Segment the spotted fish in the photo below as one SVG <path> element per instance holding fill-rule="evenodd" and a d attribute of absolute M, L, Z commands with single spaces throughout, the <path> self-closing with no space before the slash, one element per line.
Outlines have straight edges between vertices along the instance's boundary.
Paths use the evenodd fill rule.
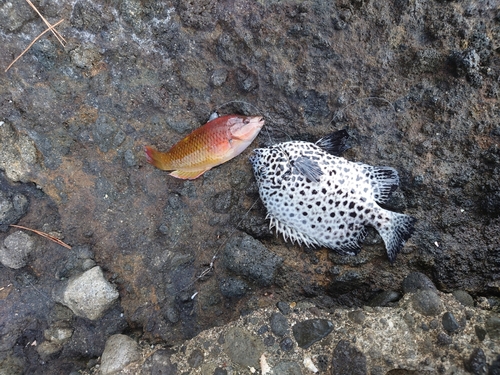
<path fill-rule="evenodd" d="M 284 238 L 311 246 L 322 246 L 330 248 L 343 255 L 357 255 L 361 249 L 360 245 L 367 233 L 366 228 L 370 226 L 376 229 L 384 241 L 390 263 L 394 262 L 398 253 L 414 231 L 415 219 L 407 215 L 390 211 L 378 206 L 388 201 L 391 194 L 399 185 L 399 178 L 395 169 L 388 167 L 375 167 L 361 163 L 351 162 L 339 156 L 347 149 L 346 142 L 348 135 L 347 130 L 342 130 L 313 143 L 302 141 L 292 141 L 254 150 L 250 158 L 259 189 L 260 196 L 268 212 L 271 227 L 275 227 L 277 232 L 283 234 Z"/>

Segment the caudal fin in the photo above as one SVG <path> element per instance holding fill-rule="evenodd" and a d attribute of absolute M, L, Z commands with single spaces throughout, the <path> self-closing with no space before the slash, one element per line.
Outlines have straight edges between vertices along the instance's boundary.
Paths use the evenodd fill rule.
<path fill-rule="evenodd" d="M 149 146 L 145 146 L 145 149 L 147 162 L 158 168 L 162 170 L 169 170 L 169 169 L 165 167 L 163 160 L 163 153 L 160 152 L 156 150 Z"/>
<path fill-rule="evenodd" d="M 416 219 L 410 216 L 403 214 L 392 212 L 390 212 L 390 221 L 385 225 L 378 229 L 379 232 L 385 244 L 389 260 L 392 264 L 395 260 L 397 255 L 403 247 L 407 240 L 410 238 L 414 231 L 414 226 Z"/>

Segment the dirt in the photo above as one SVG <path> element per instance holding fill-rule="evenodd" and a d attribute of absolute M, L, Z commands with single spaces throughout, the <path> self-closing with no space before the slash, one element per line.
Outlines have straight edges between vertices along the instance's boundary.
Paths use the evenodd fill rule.
<path fill-rule="evenodd" d="M 79 2 L 33 2 L 51 23 L 66 19 L 57 29 L 68 40 L 64 48 L 47 32 L 8 72 L 0 74 L 0 120 L 3 127 L 12 127 L 0 165 L 11 165 L 24 159 L 20 181 L 7 180 L 1 171 L 1 189 L 12 196 L 18 190 L 30 200 L 26 215 L 12 222 L 59 235 L 70 246 L 87 246 L 108 280 L 116 285 L 120 294 L 119 304 L 97 323 L 72 316 L 50 297 L 57 284 L 83 270 L 69 250 L 40 238 L 27 266 L 17 271 L 0 265 L 1 327 L 0 363 L 14 363 L 25 372 L 44 364 L 37 372 L 81 369 L 102 353 L 105 337 L 122 331 L 171 346 L 196 335 L 202 330 L 227 323 L 247 311 L 285 301 L 310 300 L 322 308 L 363 305 L 380 291 L 389 291 L 413 270 L 429 275 L 441 291 L 465 290 L 475 297 L 497 298 L 500 294 L 500 130 L 499 123 L 500 45 L 500 12 L 495 1 L 370 2 L 361 0 L 315 1 L 243 1 Z M 417 217 L 416 232 L 392 266 L 388 261 L 382 241 L 373 231 L 368 237 L 358 257 L 342 257 L 324 249 L 309 249 L 286 243 L 269 230 L 248 159 L 252 148 L 290 139 L 313 141 L 343 127 L 349 130 L 352 148 L 345 154 L 346 159 L 396 168 L 402 183 L 387 207 Z M 193 181 L 181 181 L 147 164 L 143 148 L 150 144 L 163 151 L 206 121 L 215 109 L 222 113 L 262 114 L 268 123 L 252 146 L 240 156 Z M 264 284 L 226 267 L 216 257 L 213 271 L 198 279 L 231 238 L 247 234 L 283 260 L 272 284 Z M 4 20 L 0 28 L 0 66 L 5 67 L 46 27 L 27 3 L 3 3 L 0 7 Z M 43 341 L 43 331 L 59 320 L 69 321 L 76 331 L 63 350 L 42 362 L 33 343 Z M 36 147 L 36 158 L 26 152 L 26 138 Z M 238 293 L 227 293 L 227 279 Z M 10 234 L 0 231 L 0 243 Z"/>

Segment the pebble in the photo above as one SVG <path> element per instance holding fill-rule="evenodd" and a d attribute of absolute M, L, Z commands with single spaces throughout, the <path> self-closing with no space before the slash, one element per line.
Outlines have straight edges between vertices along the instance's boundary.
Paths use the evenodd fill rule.
<path fill-rule="evenodd" d="M 437 342 L 438 344 L 444 346 L 453 344 L 452 343 L 452 339 L 450 336 L 443 332 L 440 332 L 437 337 Z"/>
<path fill-rule="evenodd" d="M 402 296 L 398 293 L 394 291 L 384 291 L 378 294 L 368 302 L 368 306 L 374 307 L 381 306 L 379 307 L 387 306 L 389 303 L 398 301 L 401 297 Z"/>
<path fill-rule="evenodd" d="M 168 350 L 163 350 L 158 350 L 152 355 L 148 357 L 142 366 L 141 371 L 141 375 L 148 375 L 152 374 L 165 375 L 177 375 L 177 365 L 171 363 L 170 358 L 170 354 Z"/>
<path fill-rule="evenodd" d="M 280 312 L 284 315 L 288 315 L 291 311 L 291 309 L 290 304 L 285 302 L 279 301 L 276 305 Z"/>
<path fill-rule="evenodd" d="M 292 328 L 294 337 L 299 347 L 306 349 L 308 348 L 316 342 L 322 339 L 332 332 L 333 328 L 333 324 L 331 321 L 324 319 L 311 319 L 296 323 Z"/>
<path fill-rule="evenodd" d="M 26 214 L 29 204 L 28 200 L 24 195 L 19 193 L 15 194 L 11 194 L 5 191 L 0 191 L 0 231 L 4 232 L 8 231 L 10 224 L 14 224 L 22 217 Z"/>
<path fill-rule="evenodd" d="M 348 313 L 348 318 L 352 321 L 358 324 L 363 324 L 363 323 L 365 319 L 365 314 L 360 310 L 356 310 Z"/>
<path fill-rule="evenodd" d="M 475 375 L 481 375 L 486 374 L 486 358 L 485 354 L 483 350 L 479 348 L 475 348 L 470 355 L 469 358 L 464 361 L 464 366 L 466 370 Z"/>
<path fill-rule="evenodd" d="M 196 349 L 192 351 L 188 358 L 188 363 L 192 368 L 196 368 L 200 367 L 203 362 L 204 358 L 203 352 L 200 351 L 202 350 Z"/>
<path fill-rule="evenodd" d="M 288 352 L 292 351 L 294 347 L 294 343 L 292 339 L 289 337 L 284 337 L 280 342 L 280 347 L 283 351 Z"/>
<path fill-rule="evenodd" d="M 24 267 L 27 263 L 27 257 L 33 250 L 35 246 L 34 240 L 27 233 L 20 231 L 16 231 L 5 238 L 3 246 L 0 246 L 0 263 L 9 268 L 18 269 Z"/>
<path fill-rule="evenodd" d="M 472 307 L 474 306 L 474 301 L 470 294 L 465 291 L 461 290 L 456 290 L 458 291 L 453 291 L 452 294 L 462 305 Z"/>
<path fill-rule="evenodd" d="M 232 237 L 225 247 L 222 257 L 222 262 L 227 269 L 236 274 L 246 277 L 262 286 L 269 286 L 273 283 L 277 269 L 282 264 L 283 259 L 266 248 L 262 243 L 248 235 L 243 234 L 241 235 Z"/>
<path fill-rule="evenodd" d="M 141 356 L 139 348 L 135 340 L 125 335 L 117 334 L 109 337 L 106 343 L 104 351 L 101 358 L 101 367 L 100 365 L 101 375 L 108 375 L 115 374 L 132 362 L 139 360 Z"/>
<path fill-rule="evenodd" d="M 271 330 L 275 335 L 281 337 L 285 335 L 289 330 L 289 326 L 286 318 L 283 314 L 275 312 L 271 315 L 270 322 L 270 324 Z"/>
<path fill-rule="evenodd" d="M 485 324 L 485 328 L 490 338 L 490 339 L 494 340 L 500 338 L 500 317 L 496 315 L 491 315 L 487 320 Z"/>
<path fill-rule="evenodd" d="M 246 367 L 253 367 L 258 368 L 261 356 L 265 351 L 264 346 L 260 338 L 240 328 L 235 327 L 228 330 L 225 336 L 224 350 L 228 356 L 233 362 Z"/>
<path fill-rule="evenodd" d="M 289 361 L 284 361 L 277 364 L 273 371 L 274 374 L 278 374 L 297 375 L 302 375 L 302 372 L 300 367 L 297 363 Z"/>
<path fill-rule="evenodd" d="M 442 310 L 442 305 L 441 301 L 439 297 L 436 293 L 431 290 L 427 289 L 416 292 L 412 297 L 413 305 L 414 309 L 424 315 L 429 316 L 435 316 L 439 314 Z"/>
<path fill-rule="evenodd" d="M 460 326 L 452 312 L 446 312 L 442 317 L 442 323 L 445 330 L 450 333 L 456 332 L 460 327 Z"/>
<path fill-rule="evenodd" d="M 70 279 L 63 293 L 63 298 L 61 302 L 68 307 L 78 316 L 84 317 L 93 320 L 100 318 L 105 311 L 118 299 L 119 294 L 114 286 L 105 279 L 101 268 L 97 266 L 87 271 L 80 275 Z"/>
<path fill-rule="evenodd" d="M 420 290 L 426 290 L 437 291 L 437 290 L 433 282 L 425 275 L 419 272 L 412 272 L 403 280 L 402 287 L 404 294 L 411 293 L 415 293 Z"/>
<path fill-rule="evenodd" d="M 332 368 L 331 375 L 363 375 L 367 374 L 366 356 L 346 340 L 340 340 L 334 350 L 332 362 Z"/>

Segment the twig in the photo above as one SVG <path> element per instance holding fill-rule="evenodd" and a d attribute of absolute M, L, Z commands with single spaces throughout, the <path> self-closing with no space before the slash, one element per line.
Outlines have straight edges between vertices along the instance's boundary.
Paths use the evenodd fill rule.
<path fill-rule="evenodd" d="M 26 0 L 28 3 L 36 12 L 41 18 L 44 22 L 61 44 L 64 48 L 64 43 L 66 43 L 66 40 L 60 35 L 58 31 L 53 28 L 52 26 L 43 16 L 33 4 L 30 0 Z"/>
<path fill-rule="evenodd" d="M 65 243 L 59 239 L 53 236 L 43 232 L 33 229 L 18 225 L 10 224 L 9 226 L 30 231 L 35 233 L 56 243 L 68 249 L 71 249 L 71 246 Z"/>
<path fill-rule="evenodd" d="M 27 52 L 35 42 L 39 39 L 46 33 L 51 30 L 52 30 L 62 22 L 65 20 L 63 19 L 62 19 L 56 23 L 53 25 L 52 25 L 47 29 L 37 36 L 21 54 L 5 69 L 5 72 L 7 72 L 13 64 Z"/>

